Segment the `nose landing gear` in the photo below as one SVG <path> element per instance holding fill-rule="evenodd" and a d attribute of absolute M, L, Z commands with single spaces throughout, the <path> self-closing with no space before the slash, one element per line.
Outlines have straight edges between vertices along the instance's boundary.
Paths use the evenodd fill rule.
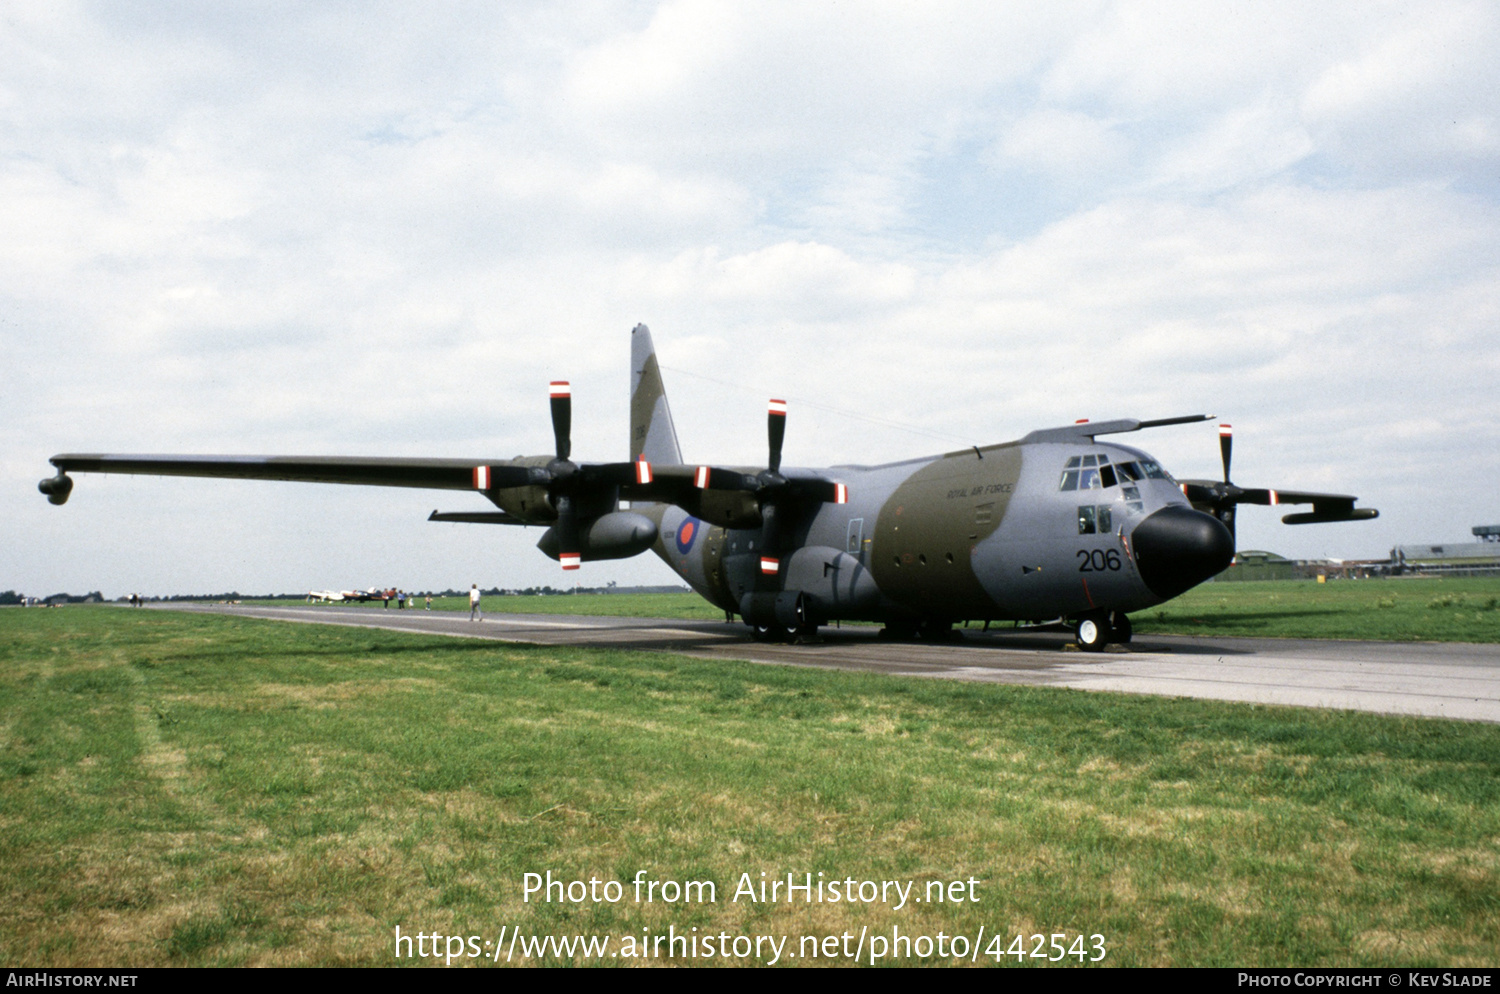
<path fill-rule="evenodd" d="M 1106 645 L 1112 642 L 1122 644 L 1130 642 L 1133 632 L 1129 618 L 1122 612 L 1094 612 L 1081 616 L 1075 622 L 1075 642 L 1079 649 L 1089 652 L 1102 652 Z"/>

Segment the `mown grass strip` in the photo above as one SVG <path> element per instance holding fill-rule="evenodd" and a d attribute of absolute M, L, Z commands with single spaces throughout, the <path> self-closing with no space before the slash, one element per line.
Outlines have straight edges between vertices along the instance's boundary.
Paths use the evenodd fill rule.
<path fill-rule="evenodd" d="M 571 650 L 115 608 L 0 611 L 0 957 L 24 964 L 394 964 L 394 930 L 494 937 L 505 926 L 540 933 L 639 934 L 666 929 L 823 936 L 861 928 L 917 934 L 1104 933 L 1111 964 L 1494 964 L 1500 937 L 1500 728 L 1477 724 L 829 673 L 631 653 Z M 978 903 L 770 905 L 730 901 L 739 876 L 764 872 L 873 880 L 978 880 Z M 522 874 L 549 871 L 562 880 L 706 880 L 717 886 L 716 903 L 523 903 Z"/>

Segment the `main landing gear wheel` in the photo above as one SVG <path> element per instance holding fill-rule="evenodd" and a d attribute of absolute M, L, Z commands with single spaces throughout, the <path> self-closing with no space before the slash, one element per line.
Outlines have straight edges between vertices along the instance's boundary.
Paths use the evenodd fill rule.
<path fill-rule="evenodd" d="M 1077 621 L 1075 627 L 1075 641 L 1079 649 L 1090 652 L 1097 652 L 1102 651 L 1109 640 L 1109 628 L 1107 623 L 1102 617 L 1094 616 L 1085 616 Z"/>
<path fill-rule="evenodd" d="M 1110 619 L 1111 636 L 1110 640 L 1119 644 L 1127 644 L 1132 640 L 1133 629 L 1129 618 L 1125 613 L 1117 611 L 1111 614 Z"/>
<path fill-rule="evenodd" d="M 779 624 L 758 624 L 752 626 L 752 637 L 756 642 L 798 644 L 816 641 L 817 626 L 812 624 L 804 624 L 800 626 L 786 626 Z"/>

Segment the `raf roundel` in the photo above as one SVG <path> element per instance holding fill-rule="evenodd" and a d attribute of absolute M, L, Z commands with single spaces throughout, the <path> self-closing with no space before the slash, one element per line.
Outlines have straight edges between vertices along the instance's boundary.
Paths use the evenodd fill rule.
<path fill-rule="evenodd" d="M 678 552 L 684 554 L 690 552 L 702 524 L 697 518 L 689 517 L 678 527 L 675 541 Z"/>

